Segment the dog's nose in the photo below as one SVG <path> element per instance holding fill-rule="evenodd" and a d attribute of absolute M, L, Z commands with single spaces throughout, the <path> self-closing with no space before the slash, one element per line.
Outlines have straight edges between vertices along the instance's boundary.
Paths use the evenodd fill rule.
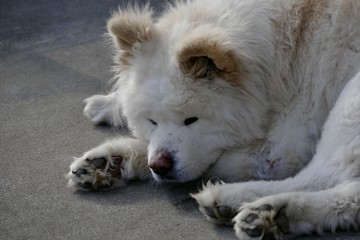
<path fill-rule="evenodd" d="M 169 153 L 162 151 L 160 152 L 158 152 L 155 156 L 150 159 L 149 166 L 153 171 L 155 173 L 159 175 L 164 175 L 170 171 L 172 167 L 173 161 L 171 156 Z"/>

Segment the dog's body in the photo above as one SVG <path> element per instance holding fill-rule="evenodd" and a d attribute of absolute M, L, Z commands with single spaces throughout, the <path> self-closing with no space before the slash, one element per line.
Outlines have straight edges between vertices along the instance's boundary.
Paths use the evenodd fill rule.
<path fill-rule="evenodd" d="M 88 99 L 84 112 L 94 123 L 109 122 L 116 124 L 126 121 L 136 139 L 123 138 L 108 142 L 86 153 L 70 166 L 69 185 L 79 189 L 95 189 L 114 186 L 135 178 L 146 179 L 152 174 L 157 181 L 189 181 L 202 176 L 219 178 L 228 181 L 273 180 L 231 184 L 208 184 L 203 191 L 193 196 L 208 219 L 222 223 L 234 218 L 236 234 L 242 239 L 259 239 L 270 234 L 276 238 L 282 238 L 284 234 L 303 234 L 315 231 L 356 228 L 360 225 L 360 73 L 360 0 L 337 1 L 315 0 L 290 1 L 214 0 L 197 0 L 175 4 L 154 24 L 149 8 L 120 11 L 109 20 L 108 28 L 118 49 L 116 57 L 119 71 L 113 93 L 106 96 L 94 96 Z"/>

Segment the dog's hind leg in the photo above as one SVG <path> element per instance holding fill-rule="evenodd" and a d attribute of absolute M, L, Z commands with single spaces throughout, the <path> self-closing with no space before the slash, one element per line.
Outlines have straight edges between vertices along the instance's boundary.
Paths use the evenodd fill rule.
<path fill-rule="evenodd" d="M 73 163 L 70 166 L 70 172 L 65 176 L 68 180 L 68 186 L 77 190 L 89 191 L 92 190 L 106 189 L 124 186 L 127 181 L 136 179 L 143 180 L 147 179 L 151 176 L 150 171 L 147 165 L 147 143 L 133 138 L 117 138 L 117 139 L 105 142 L 105 143 L 87 152 L 81 158 L 75 158 Z"/>
<path fill-rule="evenodd" d="M 267 239 L 286 239 L 291 236 L 315 233 L 321 234 L 325 231 L 348 230 L 354 229 L 359 231 L 360 221 L 360 181 L 355 181 L 346 184 L 340 185 L 334 188 L 315 192 L 295 192 L 279 194 L 261 198 L 253 202 L 245 204 L 239 209 L 239 213 L 234 219 L 235 223 L 234 227 L 237 237 L 242 240 Z"/>
<path fill-rule="evenodd" d="M 207 184 L 201 192 L 192 196 L 199 202 L 200 211 L 204 213 L 208 219 L 218 223 L 231 223 L 232 218 L 236 215 L 238 208 L 246 202 L 251 202 L 262 197 L 289 192 L 303 191 L 311 191 L 313 192 L 328 189 L 360 177 L 360 72 L 346 85 L 329 116 L 325 124 L 321 139 L 317 147 L 316 153 L 309 165 L 294 177 L 281 181 L 264 181 L 230 184 Z"/>

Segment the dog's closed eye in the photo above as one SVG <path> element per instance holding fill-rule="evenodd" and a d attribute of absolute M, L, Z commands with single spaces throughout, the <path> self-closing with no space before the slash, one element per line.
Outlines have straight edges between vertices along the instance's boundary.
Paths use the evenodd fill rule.
<path fill-rule="evenodd" d="M 192 118 L 188 118 L 184 120 L 184 125 L 187 126 L 188 126 L 196 122 L 198 119 L 197 117 L 190 117 Z"/>
<path fill-rule="evenodd" d="M 149 119 L 148 119 L 150 123 L 154 125 L 155 126 L 159 125 L 156 123 L 158 122 L 153 121 L 155 120 Z"/>

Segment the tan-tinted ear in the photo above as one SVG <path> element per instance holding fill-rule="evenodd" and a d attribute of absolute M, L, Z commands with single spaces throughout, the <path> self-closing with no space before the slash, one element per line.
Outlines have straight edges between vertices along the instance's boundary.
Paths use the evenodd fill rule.
<path fill-rule="evenodd" d="M 189 74 L 195 78 L 210 78 L 216 75 L 217 76 L 233 84 L 238 83 L 241 79 L 241 75 L 245 73 L 244 65 L 241 63 L 241 59 L 237 58 L 232 50 L 227 49 L 218 42 L 207 39 L 200 39 L 202 38 L 186 42 L 179 52 L 178 58 L 179 60 L 180 68 L 185 74 Z"/>
<path fill-rule="evenodd" d="M 119 57 L 120 63 L 127 65 L 128 63 L 128 58 L 132 56 L 137 51 L 141 50 L 141 43 L 148 41 L 151 37 L 151 30 L 153 25 L 153 21 L 152 16 L 153 12 L 147 4 L 144 8 L 135 7 L 127 10 L 120 10 L 114 13 L 107 23 L 107 27 L 109 32 L 113 38 L 115 43 L 117 47 L 120 51 L 120 55 Z"/>

